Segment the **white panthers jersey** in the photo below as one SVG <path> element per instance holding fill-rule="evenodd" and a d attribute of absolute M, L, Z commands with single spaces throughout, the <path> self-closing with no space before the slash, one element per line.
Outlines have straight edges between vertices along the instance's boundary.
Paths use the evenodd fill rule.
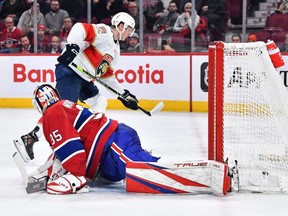
<path fill-rule="evenodd" d="M 124 90 L 120 87 L 118 82 L 115 83 L 116 80 L 113 73 L 116 64 L 120 56 L 120 46 L 118 41 L 114 41 L 113 32 L 110 26 L 103 24 L 98 24 L 76 23 L 72 28 L 67 39 L 67 43 L 73 43 L 77 44 L 80 48 L 80 52 L 73 61 L 74 63 L 90 73 L 93 77 L 104 78 L 112 78 L 114 84 L 110 83 L 120 92 L 124 92 Z M 81 72 L 70 64 L 70 67 L 85 80 L 90 81 L 91 79 L 90 77 Z"/>

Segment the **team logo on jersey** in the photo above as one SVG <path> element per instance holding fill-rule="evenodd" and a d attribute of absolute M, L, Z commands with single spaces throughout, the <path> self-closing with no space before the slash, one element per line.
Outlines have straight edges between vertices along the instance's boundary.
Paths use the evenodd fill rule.
<path fill-rule="evenodd" d="M 97 30 L 98 35 L 99 34 L 103 34 L 107 33 L 107 31 L 105 27 L 101 26 L 97 26 L 96 28 Z"/>
<path fill-rule="evenodd" d="M 95 76 L 98 77 L 100 77 L 104 75 L 107 71 L 111 62 L 112 62 L 113 58 L 111 55 L 107 54 L 105 54 L 102 59 L 95 71 L 96 72 Z"/>

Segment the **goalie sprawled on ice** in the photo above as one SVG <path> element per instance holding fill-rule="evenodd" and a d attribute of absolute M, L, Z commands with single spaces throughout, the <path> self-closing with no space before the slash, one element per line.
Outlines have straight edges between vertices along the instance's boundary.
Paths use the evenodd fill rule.
<path fill-rule="evenodd" d="M 127 178 L 126 185 L 127 191 L 136 192 L 163 193 L 175 193 L 212 192 L 218 195 L 226 194 L 229 189 L 230 180 L 227 176 L 227 165 L 223 163 L 211 161 L 198 161 L 183 163 L 176 163 L 170 166 L 162 166 L 156 163 L 160 157 L 155 157 L 143 149 L 136 131 L 132 128 L 115 120 L 109 118 L 102 113 L 94 113 L 90 110 L 67 100 L 61 100 L 57 90 L 47 84 L 36 87 L 32 100 L 36 109 L 42 114 L 43 130 L 45 138 L 53 151 L 53 153 L 42 167 L 29 178 L 27 192 L 33 192 L 33 188 L 39 189 L 46 189 L 49 194 L 67 194 L 88 191 L 87 183 L 87 179 L 94 181 L 98 179 L 103 179 L 113 183 Z M 18 146 L 18 150 L 21 155 L 26 153 L 25 146 Z M 43 185 L 36 185 L 39 178 L 49 180 L 40 183 Z M 23 172 L 24 165 L 21 169 L 21 161 L 17 159 L 18 166 Z M 29 190 L 29 184 L 33 186 Z"/>

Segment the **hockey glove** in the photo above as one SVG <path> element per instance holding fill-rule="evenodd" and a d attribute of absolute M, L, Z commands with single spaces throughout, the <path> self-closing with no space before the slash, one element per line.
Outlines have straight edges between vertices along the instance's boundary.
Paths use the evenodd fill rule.
<path fill-rule="evenodd" d="M 73 61 L 76 56 L 77 55 L 78 55 L 80 48 L 77 44 L 66 44 L 66 49 L 64 53 L 60 56 L 57 58 L 58 62 L 63 64 L 68 65 Z"/>
<path fill-rule="evenodd" d="M 68 173 L 64 175 L 55 180 L 51 181 L 50 180 L 47 184 L 47 188 L 46 189 L 48 194 L 59 195 L 71 194 L 76 193 L 80 193 L 89 192 L 89 189 L 86 187 L 84 186 L 87 184 L 87 180 L 85 176 L 76 176 L 70 173 Z"/>
<path fill-rule="evenodd" d="M 137 110 L 138 108 L 138 101 L 135 95 L 131 94 L 127 89 L 124 89 L 125 92 L 120 96 L 117 99 L 121 101 L 125 107 L 133 110 Z"/>

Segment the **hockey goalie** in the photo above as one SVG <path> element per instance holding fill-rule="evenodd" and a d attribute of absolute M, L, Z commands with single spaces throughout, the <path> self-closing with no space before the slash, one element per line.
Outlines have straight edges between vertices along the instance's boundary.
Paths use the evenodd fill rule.
<path fill-rule="evenodd" d="M 228 176 L 228 168 L 225 163 L 212 161 L 193 161 L 182 163 L 176 163 L 166 166 L 158 164 L 159 157 L 155 157 L 141 147 L 141 143 L 136 131 L 132 128 L 115 120 L 109 118 L 102 113 L 94 113 L 89 109 L 67 100 L 61 100 L 57 90 L 50 85 L 44 84 L 35 89 L 32 100 L 35 107 L 43 116 L 43 133 L 53 152 L 44 165 L 40 167 L 34 172 L 29 175 L 25 174 L 25 166 L 18 154 L 14 154 L 14 158 L 27 184 L 26 192 L 31 193 L 44 189 L 50 194 L 57 194 L 61 195 L 74 193 L 89 192 L 88 181 L 99 181 L 99 179 L 113 183 L 126 179 L 126 188 L 128 192 L 161 193 L 195 193 L 199 192 L 208 193 L 212 193 L 218 195 L 225 195 L 230 188 L 230 179 Z M 25 152 L 25 146 L 22 146 L 23 152 Z"/>

